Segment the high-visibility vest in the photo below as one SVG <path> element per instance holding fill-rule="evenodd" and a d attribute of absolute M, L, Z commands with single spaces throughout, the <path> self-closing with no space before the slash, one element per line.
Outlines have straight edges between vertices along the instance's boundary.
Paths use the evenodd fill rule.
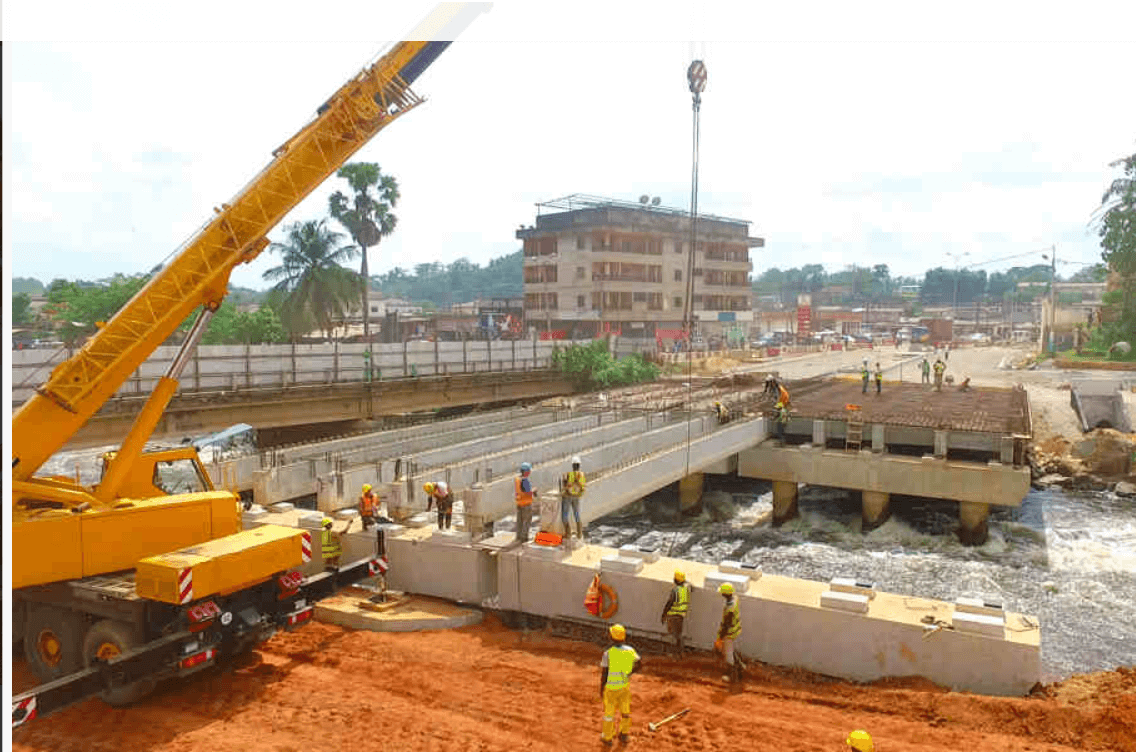
<path fill-rule="evenodd" d="M 574 470 L 567 473 L 565 479 L 565 493 L 574 496 L 582 496 L 586 486 L 586 479 L 583 472 Z"/>
<path fill-rule="evenodd" d="M 378 500 L 374 494 L 370 492 L 362 494 L 360 500 L 360 512 L 362 516 L 374 516 L 378 504 Z"/>
<path fill-rule="evenodd" d="M 945 369 L 945 364 L 937 361 L 934 365 L 934 370 L 937 375 L 942 373 Z"/>
<path fill-rule="evenodd" d="M 861 376 L 864 381 L 867 381 L 869 378 L 869 373 L 868 369 L 864 368 L 862 368 L 861 372 Z"/>
<path fill-rule="evenodd" d="M 674 598 L 672 604 L 668 610 L 666 615 L 686 616 L 689 608 L 689 585 L 685 583 L 674 587 Z"/>
<path fill-rule="evenodd" d="M 791 401 L 789 391 L 783 386 L 779 385 L 779 401 L 785 404 L 787 404 Z"/>
<path fill-rule="evenodd" d="M 727 614 L 732 614 L 733 618 L 730 626 L 724 637 L 726 639 L 736 639 L 741 632 L 740 613 L 739 603 L 737 597 L 732 597 L 727 600 L 723 615 L 723 620 L 725 620 Z"/>
<path fill-rule="evenodd" d="M 875 373 L 875 378 L 877 381 L 881 381 L 883 376 L 882 370 L 876 370 Z"/>
<path fill-rule="evenodd" d="M 520 475 L 515 478 L 515 493 L 516 505 L 522 507 L 531 505 L 533 501 L 533 492 L 523 492 L 521 484 L 523 479 Z"/>
<path fill-rule="evenodd" d="M 621 689 L 629 686 L 631 672 L 634 666 L 635 661 L 638 656 L 634 649 L 626 645 L 615 645 L 607 650 L 608 670 L 606 689 Z"/>
<path fill-rule="evenodd" d="M 341 547 L 338 539 L 330 529 L 323 529 L 321 539 L 322 547 L 322 555 L 324 559 L 338 557 L 341 553 Z"/>

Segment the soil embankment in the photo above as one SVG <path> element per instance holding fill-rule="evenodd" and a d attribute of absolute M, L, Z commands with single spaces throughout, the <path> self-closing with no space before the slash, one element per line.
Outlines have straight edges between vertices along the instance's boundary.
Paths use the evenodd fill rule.
<path fill-rule="evenodd" d="M 213 670 L 171 685 L 134 708 L 112 710 L 96 699 L 34 723 L 14 733 L 14 750 L 21 752 L 124 752 L 203 752 L 226 748 L 252 752 L 300 752 L 309 748 L 368 750 L 554 750 L 599 748 L 601 709 L 598 697 L 599 645 L 509 629 L 490 616 L 481 626 L 420 634 L 355 632 L 321 624 L 278 636 L 230 668 Z M 1136 669 L 1079 676 L 1038 690 L 1029 698 L 996 698 L 949 692 L 917 678 L 862 685 L 755 664 L 742 691 L 727 691 L 713 657 L 701 653 L 682 662 L 646 653 L 644 669 L 633 681 L 633 747 L 666 752 L 764 750 L 811 752 L 842 749 L 844 736 L 855 727 L 870 730 L 880 752 L 943 750 L 1009 751 L 1106 750 L 1136 752 Z M 687 706 L 691 714 L 651 734 L 646 725 Z M 27 671 L 17 664 L 16 681 L 27 683 Z"/>

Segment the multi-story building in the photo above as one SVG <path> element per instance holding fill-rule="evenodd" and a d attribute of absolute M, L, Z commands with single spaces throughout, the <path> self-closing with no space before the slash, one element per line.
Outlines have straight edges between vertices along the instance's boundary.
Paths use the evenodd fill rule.
<path fill-rule="evenodd" d="M 691 239 L 690 213 L 684 210 L 640 204 L 578 194 L 538 204 L 537 224 L 517 229 L 516 236 L 523 240 L 525 323 L 548 336 L 584 338 L 608 333 L 661 340 L 675 339 L 682 330 Z M 720 336 L 753 320 L 749 249 L 765 245 L 763 239 L 749 236 L 749 221 L 699 214 L 693 268 L 693 323 L 696 335 Z"/>

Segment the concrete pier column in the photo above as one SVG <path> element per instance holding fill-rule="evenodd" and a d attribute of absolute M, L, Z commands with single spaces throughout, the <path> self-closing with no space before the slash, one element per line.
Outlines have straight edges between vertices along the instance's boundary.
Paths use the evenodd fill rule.
<path fill-rule="evenodd" d="M 885 424 L 873 424 L 871 433 L 872 451 L 875 453 L 881 453 L 886 451 L 885 438 Z"/>
<path fill-rule="evenodd" d="M 812 445 L 824 448 L 826 442 L 825 433 L 825 420 L 812 420 Z"/>
<path fill-rule="evenodd" d="M 685 510 L 692 508 L 701 502 L 703 487 L 704 476 L 703 472 L 695 472 L 679 480 L 679 493 L 680 509 Z"/>
<path fill-rule="evenodd" d="M 959 501 L 959 512 L 960 526 L 958 535 L 961 542 L 965 545 L 981 545 L 986 542 L 988 533 L 988 524 L 989 504 L 980 502 Z"/>
<path fill-rule="evenodd" d="M 1007 436 L 1000 439 L 999 452 L 999 460 L 1004 464 L 1012 465 L 1014 462 L 1014 438 Z"/>
<path fill-rule="evenodd" d="M 937 458 L 944 458 L 947 456 L 948 446 L 948 431 L 936 430 L 934 433 L 934 456 Z"/>
<path fill-rule="evenodd" d="M 890 493 L 864 490 L 862 494 L 862 532 L 868 532 L 882 525 L 890 516 Z"/>
<path fill-rule="evenodd" d="M 799 516 L 797 503 L 798 493 L 798 484 L 794 481 L 773 481 L 773 510 L 772 523 L 774 527 L 778 527 L 787 521 Z"/>

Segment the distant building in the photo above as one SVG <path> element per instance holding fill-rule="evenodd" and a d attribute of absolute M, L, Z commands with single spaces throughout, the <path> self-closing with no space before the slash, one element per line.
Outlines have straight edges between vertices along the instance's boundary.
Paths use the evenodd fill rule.
<path fill-rule="evenodd" d="M 676 338 L 682 331 L 691 236 L 690 215 L 686 210 L 626 202 L 577 194 L 539 204 L 536 225 L 515 231 L 524 244 L 524 315 L 526 327 L 534 327 L 547 338 L 585 338 L 609 333 L 664 341 Z M 697 225 L 697 247 L 694 258 L 693 323 L 697 333 L 707 336 L 721 335 L 753 320 L 749 249 L 765 245 L 763 239 L 749 236 L 748 221 L 700 214 Z"/>

